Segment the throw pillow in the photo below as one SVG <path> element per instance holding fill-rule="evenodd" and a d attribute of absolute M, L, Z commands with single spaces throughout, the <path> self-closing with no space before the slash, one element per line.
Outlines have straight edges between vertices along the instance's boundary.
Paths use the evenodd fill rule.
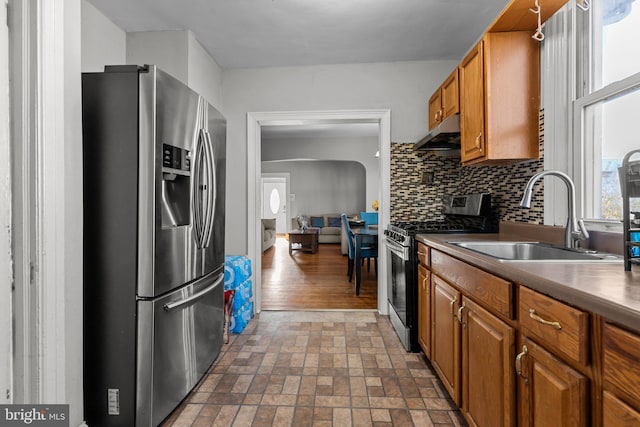
<path fill-rule="evenodd" d="M 339 217 L 328 217 L 328 226 L 331 227 L 341 227 L 341 218 Z"/>
<path fill-rule="evenodd" d="M 321 228 L 324 227 L 324 217 L 319 217 L 311 216 L 311 227 L 317 228 Z"/>

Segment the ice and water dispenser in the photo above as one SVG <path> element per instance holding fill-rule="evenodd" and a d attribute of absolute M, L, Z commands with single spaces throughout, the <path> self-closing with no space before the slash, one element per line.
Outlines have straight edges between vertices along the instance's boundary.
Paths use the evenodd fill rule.
<path fill-rule="evenodd" d="M 163 144 L 162 165 L 162 228 L 168 228 L 189 225 L 190 221 L 190 191 L 191 169 L 191 152 L 185 149 L 175 146 L 167 144 Z"/>

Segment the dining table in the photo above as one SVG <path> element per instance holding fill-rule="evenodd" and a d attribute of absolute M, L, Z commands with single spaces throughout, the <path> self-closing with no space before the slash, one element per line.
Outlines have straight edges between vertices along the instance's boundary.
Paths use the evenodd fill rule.
<path fill-rule="evenodd" d="M 354 247 L 355 251 L 354 258 L 355 275 L 356 295 L 359 295 L 361 279 L 361 266 L 362 262 L 361 255 L 361 249 L 364 242 L 368 243 L 373 242 L 377 247 L 378 243 L 378 230 L 377 226 L 373 227 L 367 226 L 364 227 L 351 229 L 354 236 Z M 377 267 L 377 258 L 376 260 L 376 269 Z"/>

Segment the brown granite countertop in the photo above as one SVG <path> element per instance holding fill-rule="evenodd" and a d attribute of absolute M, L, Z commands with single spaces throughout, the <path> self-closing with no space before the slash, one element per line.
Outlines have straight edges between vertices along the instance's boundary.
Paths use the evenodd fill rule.
<path fill-rule="evenodd" d="M 476 240 L 531 241 L 536 239 L 525 239 L 503 234 L 418 234 L 417 240 L 429 246 L 503 278 L 533 289 L 567 303 L 601 315 L 607 319 L 640 333 L 640 266 L 634 265 L 631 272 L 624 271 L 623 263 L 594 263 L 548 262 L 502 262 L 494 258 L 447 243 Z"/>

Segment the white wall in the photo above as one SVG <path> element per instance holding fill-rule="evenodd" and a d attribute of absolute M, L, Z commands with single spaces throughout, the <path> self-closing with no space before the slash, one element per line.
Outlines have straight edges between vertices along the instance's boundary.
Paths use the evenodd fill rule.
<path fill-rule="evenodd" d="M 192 32 L 188 31 L 188 48 L 189 52 L 188 59 L 188 77 L 187 84 L 194 90 L 200 94 L 219 110 L 224 114 L 222 102 L 222 70 L 214 60 L 197 40 Z"/>
<path fill-rule="evenodd" d="M 104 65 L 115 65 L 124 64 L 126 60 L 126 33 L 106 17 L 91 4 L 84 0 L 81 1 L 81 42 L 82 50 L 81 54 L 82 68 L 82 72 L 99 72 L 104 70 Z"/>
<path fill-rule="evenodd" d="M 11 166 L 9 114 L 10 109 L 9 98 L 9 55 L 8 28 L 5 24 L 0 29 L 0 70 L 0 230 L 11 230 Z M 0 237 L 0 390 L 13 390 L 12 381 L 12 341 L 11 337 L 12 325 L 12 286 L 13 282 L 12 265 L 11 234 L 4 231 Z M 6 22 L 7 14 L 6 0 L 0 2 L 0 22 Z M 0 393 L 0 404 L 6 404 L 11 403 L 13 397 L 4 393 Z"/>
<path fill-rule="evenodd" d="M 127 33 L 127 50 L 126 58 L 128 64 L 154 64 L 184 83 L 207 99 L 211 104 L 223 113 L 221 95 L 222 71 L 215 61 L 196 39 L 192 32 L 187 30 L 177 31 L 134 32 Z"/>
<path fill-rule="evenodd" d="M 436 88 L 457 65 L 458 61 L 418 61 L 390 63 L 331 65 L 297 67 L 227 70 L 223 71 L 223 97 L 224 111 L 227 121 L 227 235 L 234 235 L 235 239 L 227 239 L 227 253 L 247 253 L 247 127 L 246 116 L 248 112 L 366 109 L 391 109 L 391 141 L 404 142 L 415 142 L 427 133 L 428 99 Z"/>
<path fill-rule="evenodd" d="M 380 200 L 380 165 L 379 158 L 374 157 L 378 147 L 378 138 L 303 138 L 300 139 L 263 140 L 261 151 L 263 161 L 293 159 L 345 160 L 358 162 L 364 166 L 366 173 L 365 205 L 360 207 L 360 210 L 372 210 L 373 200 Z"/>
<path fill-rule="evenodd" d="M 222 71 L 215 61 L 202 46 L 190 30 L 170 31 L 138 32 L 126 33 L 86 0 L 82 0 L 82 72 L 103 71 L 105 65 L 134 64 L 154 64 L 186 84 L 200 94 L 218 109 L 222 111 L 221 87 L 222 83 Z"/>
<path fill-rule="evenodd" d="M 313 215 L 318 215 L 334 213 L 357 213 L 364 210 L 365 198 L 364 192 L 365 184 L 365 170 L 362 164 L 351 161 L 300 160 L 296 161 L 275 161 L 262 163 L 262 171 L 268 173 L 281 172 L 290 173 L 290 192 L 295 195 L 295 200 L 289 201 L 288 218 L 294 218 L 300 214 Z"/>
<path fill-rule="evenodd" d="M 64 250 L 62 257 L 64 276 L 58 283 L 64 287 L 64 306 L 55 309 L 62 311 L 58 315 L 64 313 L 65 361 L 65 396 L 59 400 L 70 404 L 70 426 L 79 425 L 83 420 L 83 369 L 82 341 L 83 327 L 82 307 L 83 271 L 81 260 L 83 256 L 83 201 L 81 196 L 83 192 L 82 180 L 83 174 L 82 168 L 78 167 L 82 162 L 81 61 L 81 2 L 77 0 L 64 0 L 64 86 L 61 90 L 64 94 L 64 133 L 58 136 L 58 144 L 64 147 L 64 153 L 60 183 L 64 186 L 64 190 L 56 194 L 64 194 L 64 199 L 56 204 L 58 216 L 64 220 L 58 220 L 56 230 L 48 233 L 49 238 L 64 229 Z"/>
<path fill-rule="evenodd" d="M 126 34 L 126 63 L 142 65 L 145 64 L 152 64 L 156 65 L 164 71 L 186 84 L 188 81 L 188 36 L 187 31 L 151 31 L 149 32 L 130 32 Z"/>

